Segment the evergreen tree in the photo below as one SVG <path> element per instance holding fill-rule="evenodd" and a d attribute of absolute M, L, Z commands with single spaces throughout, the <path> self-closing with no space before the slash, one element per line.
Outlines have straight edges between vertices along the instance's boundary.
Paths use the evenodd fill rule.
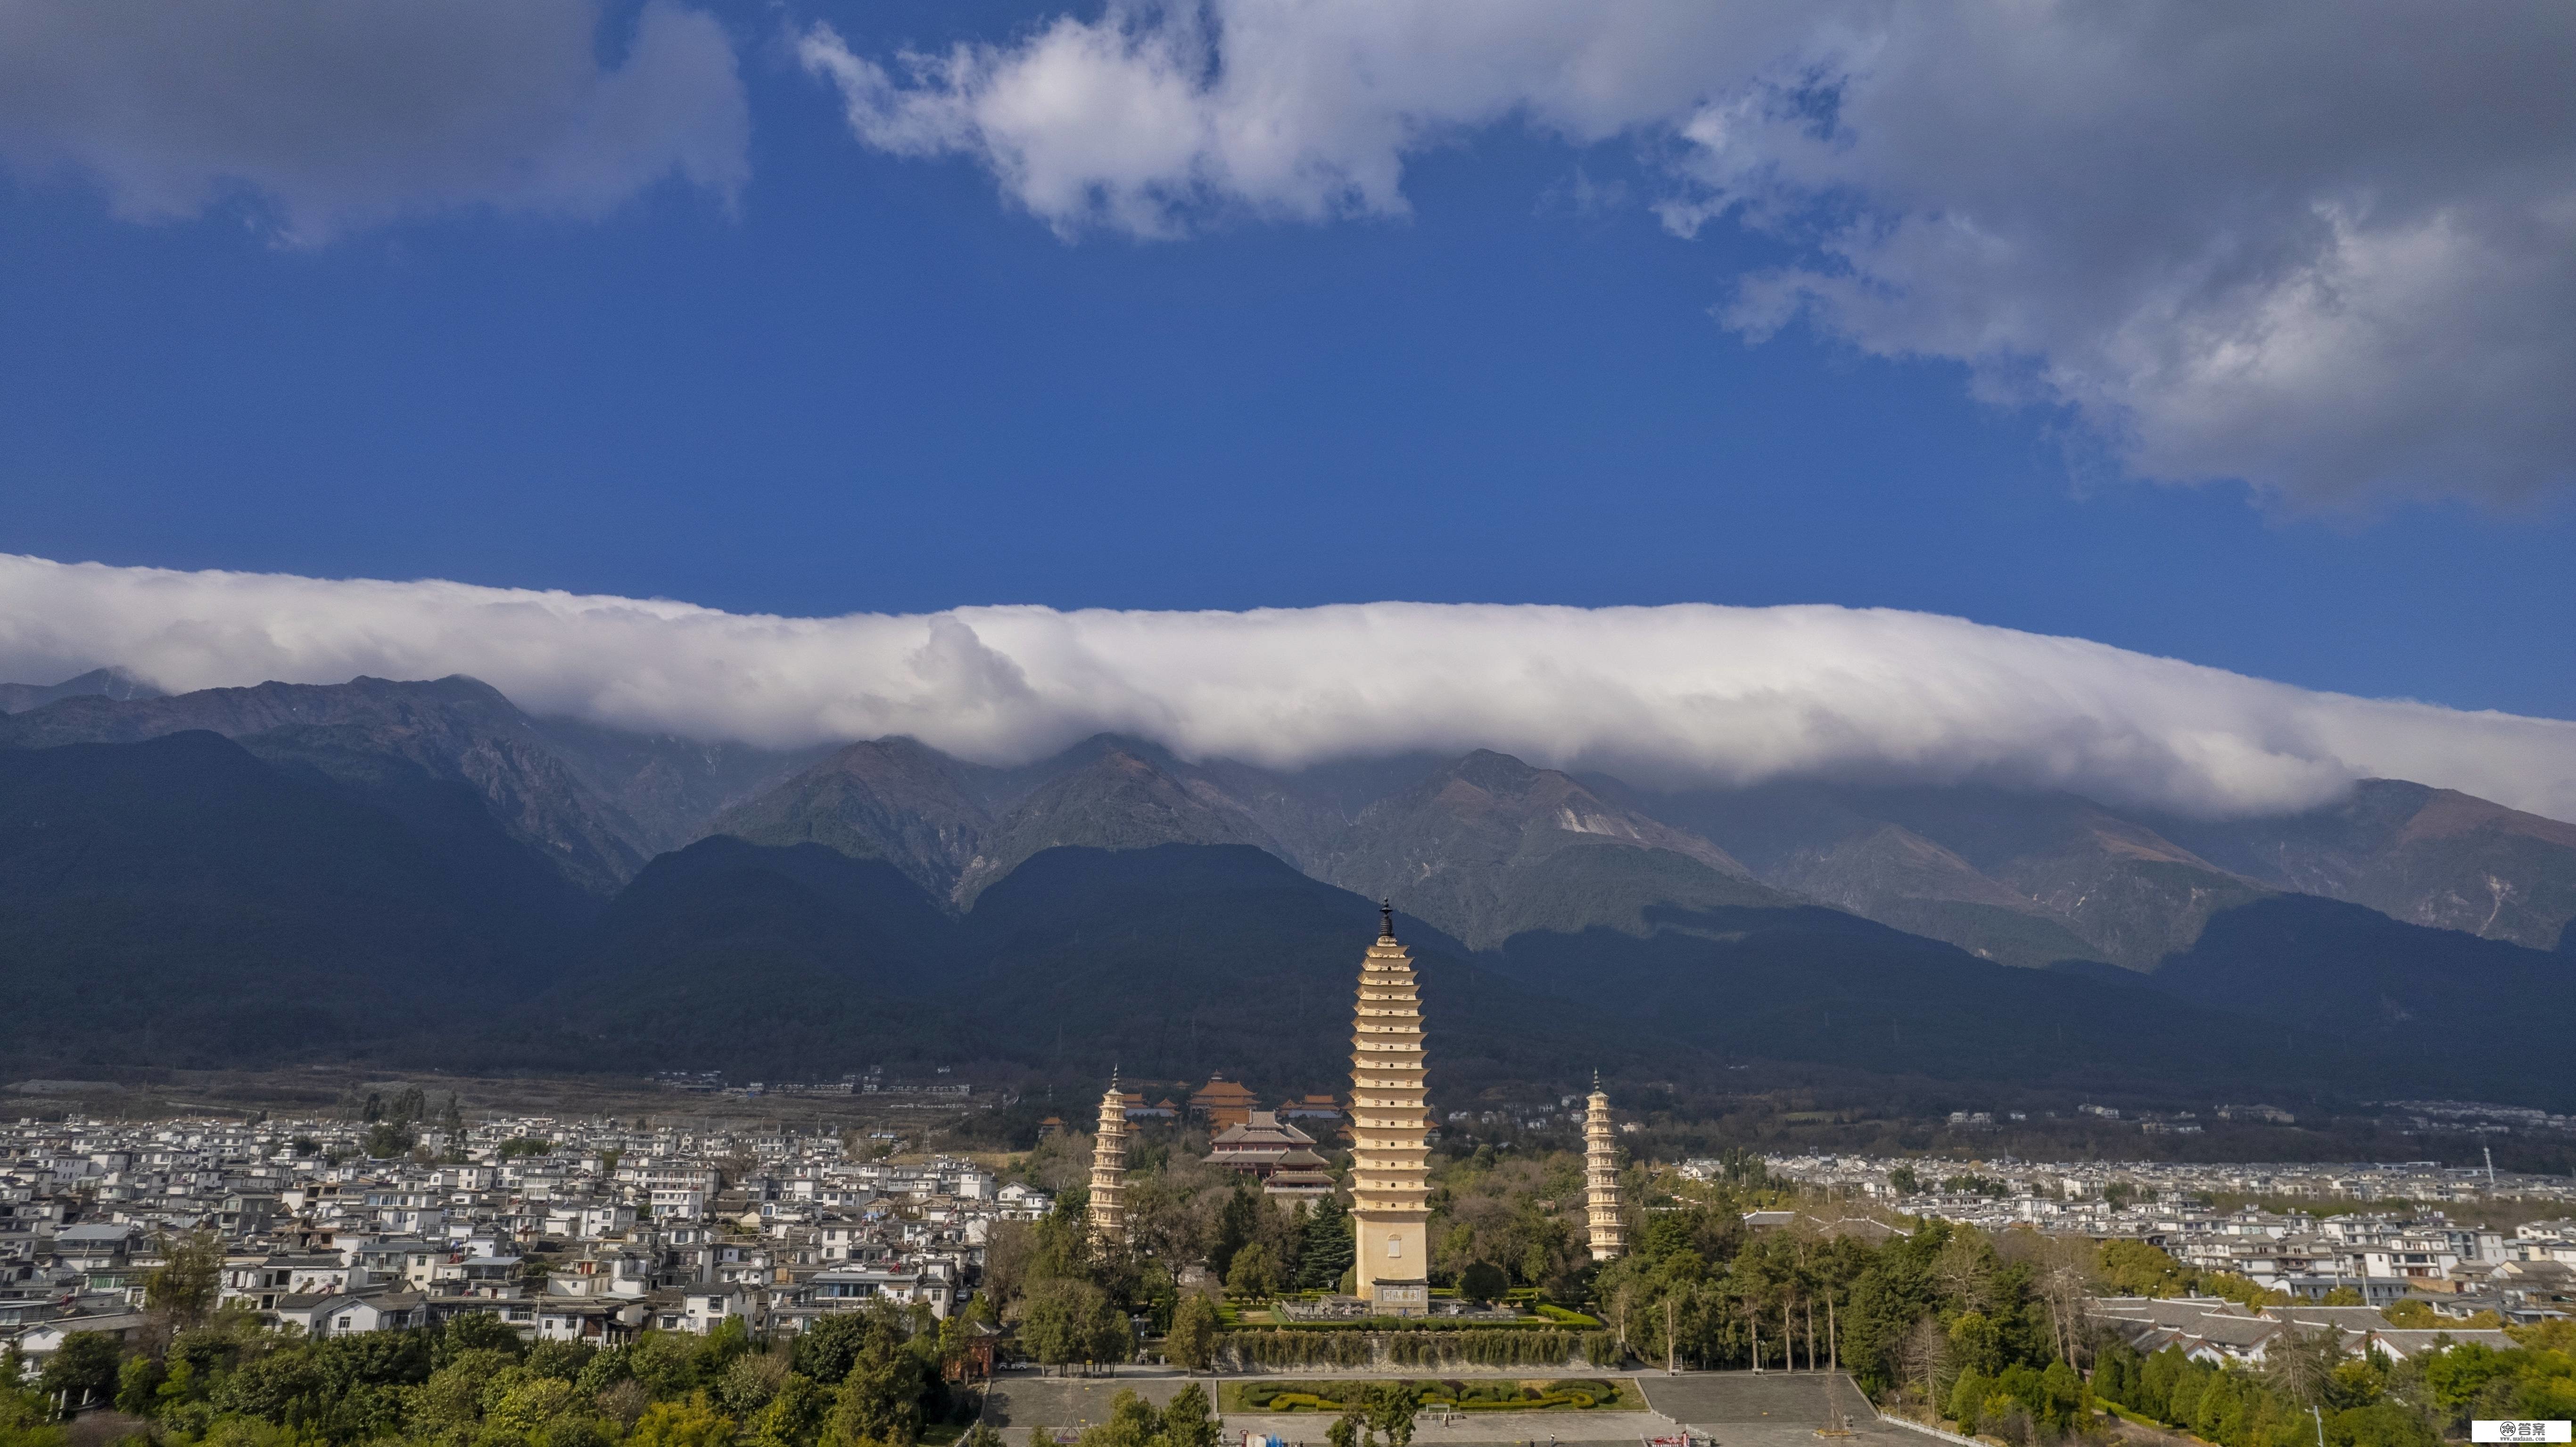
<path fill-rule="evenodd" d="M 1208 1258 L 1211 1270 L 1221 1279 L 1227 1275 L 1236 1254 L 1254 1239 L 1257 1231 L 1259 1205 L 1239 1177 L 1229 1197 L 1220 1211 Z"/>
<path fill-rule="evenodd" d="M 1246 1301 L 1264 1300 L 1277 1294 L 1277 1266 L 1268 1247 L 1256 1242 L 1236 1252 L 1226 1279 L 1226 1291 L 1230 1298 Z"/>
<path fill-rule="evenodd" d="M 1335 1193 L 1324 1196 L 1305 1223 L 1295 1286 L 1302 1290 L 1332 1291 L 1355 1262 L 1353 1229 L 1347 1209 Z"/>
<path fill-rule="evenodd" d="M 1206 1295 L 1193 1293 L 1179 1300 L 1174 1310 L 1172 1324 L 1166 1340 L 1166 1352 L 1170 1359 L 1192 1372 L 1205 1370 L 1213 1363 L 1219 1316 Z"/>

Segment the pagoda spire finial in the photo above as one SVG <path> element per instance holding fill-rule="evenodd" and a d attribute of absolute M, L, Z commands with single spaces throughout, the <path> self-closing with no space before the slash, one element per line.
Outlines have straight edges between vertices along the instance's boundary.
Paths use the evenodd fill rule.
<path fill-rule="evenodd" d="M 1382 897 L 1381 905 L 1382 925 L 1381 939 L 1393 939 L 1391 897 Z"/>

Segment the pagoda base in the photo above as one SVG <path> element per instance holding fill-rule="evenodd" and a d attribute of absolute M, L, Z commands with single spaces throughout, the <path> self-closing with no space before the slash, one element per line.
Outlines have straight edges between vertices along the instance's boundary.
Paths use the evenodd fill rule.
<path fill-rule="evenodd" d="M 1392 1282 L 1382 1280 L 1371 1283 L 1373 1311 L 1378 1315 L 1397 1316 L 1412 1316 L 1427 1315 L 1429 1311 L 1429 1287 L 1427 1282 Z"/>

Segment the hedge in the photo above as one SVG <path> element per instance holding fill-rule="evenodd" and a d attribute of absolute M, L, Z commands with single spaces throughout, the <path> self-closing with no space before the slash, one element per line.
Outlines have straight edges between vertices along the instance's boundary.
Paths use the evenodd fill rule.
<path fill-rule="evenodd" d="M 1601 1380 L 1571 1379 L 1547 1382 L 1542 1388 L 1511 1381 L 1453 1381 L 1405 1382 L 1418 1405 L 1469 1411 L 1502 1411 L 1559 1408 L 1586 1409 L 1618 1402 L 1619 1390 L 1614 1384 Z M 1342 1412 L 1357 1404 L 1347 1395 L 1354 1386 L 1367 1391 L 1377 1385 L 1369 1382 L 1311 1382 L 1244 1383 L 1239 1389 L 1243 1410 L 1265 1413 Z"/>
<path fill-rule="evenodd" d="M 1610 1332 L 1574 1332 L 1544 1328 L 1535 1330 L 1406 1330 L 1377 1333 L 1318 1333 L 1284 1329 L 1220 1333 L 1215 1344 L 1219 1358 L 1241 1368 L 1337 1367 L 1346 1369 L 1384 1365 L 1400 1367 L 1478 1366 L 1495 1367 L 1556 1366 L 1577 1360 L 1596 1366 L 1615 1366 L 1622 1356 Z"/>

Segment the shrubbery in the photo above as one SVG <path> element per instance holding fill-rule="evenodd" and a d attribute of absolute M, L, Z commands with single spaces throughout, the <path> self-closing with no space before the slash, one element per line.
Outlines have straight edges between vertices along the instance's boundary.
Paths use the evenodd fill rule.
<path fill-rule="evenodd" d="M 1217 1359 L 1250 1368 L 1363 1367 L 1383 1362 L 1400 1367 L 1481 1366 L 1490 1367 L 1559 1366 L 1578 1361 L 1597 1366 L 1615 1365 L 1621 1358 L 1614 1337 L 1608 1332 L 1575 1333 L 1544 1326 L 1533 1328 L 1316 1332 L 1292 1328 L 1221 1333 L 1216 1342 Z"/>
<path fill-rule="evenodd" d="M 1391 1384 L 1417 1407 L 1443 1407 L 1469 1411 L 1524 1410 L 1551 1408 L 1587 1409 L 1617 1401 L 1617 1387 L 1599 1379 L 1571 1379 L 1548 1382 L 1544 1389 L 1508 1380 L 1467 1381 L 1451 1379 Z M 1365 1408 L 1378 1395 L 1390 1389 L 1390 1384 L 1354 1381 L 1318 1382 L 1256 1382 L 1243 1384 L 1240 1398 L 1246 1410 L 1258 1412 L 1345 1412 Z"/>
<path fill-rule="evenodd" d="M 958 1332 L 896 1308 L 825 1318 L 791 1347 L 761 1348 L 734 1318 L 706 1337 L 649 1332 L 631 1345 L 603 1350 L 571 1342 L 528 1343 L 488 1313 L 460 1316 L 438 1329 L 308 1339 L 232 1312 L 175 1335 L 165 1351 L 120 1357 L 114 1340 L 74 1333 L 44 1380 L 79 1387 L 153 1423 L 155 1438 L 237 1447 L 626 1447 L 911 1447 L 926 1421 L 943 1420 L 956 1409 L 940 1372 L 943 1357 L 962 1349 Z M 0 1445 L 48 1447 L 49 1403 L 28 1395 L 0 1391 Z"/>

